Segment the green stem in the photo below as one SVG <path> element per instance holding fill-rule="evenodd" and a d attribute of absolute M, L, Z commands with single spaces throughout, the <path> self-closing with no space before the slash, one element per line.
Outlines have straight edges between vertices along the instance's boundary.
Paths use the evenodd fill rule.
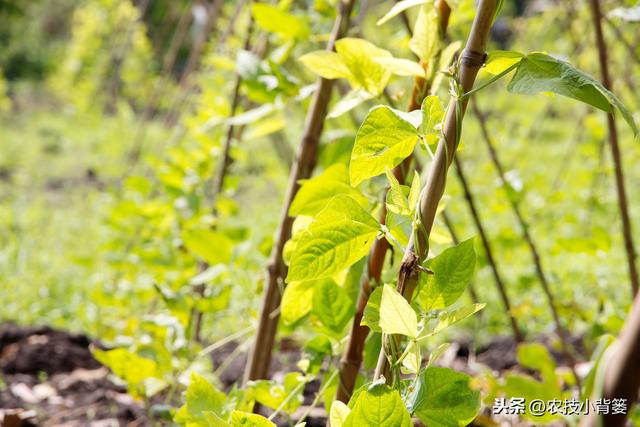
<path fill-rule="evenodd" d="M 460 100 L 464 99 L 477 92 L 489 86 L 509 73 L 515 69 L 521 62 L 517 62 L 506 69 L 502 72 L 496 75 L 490 79 L 486 82 L 461 95 Z"/>

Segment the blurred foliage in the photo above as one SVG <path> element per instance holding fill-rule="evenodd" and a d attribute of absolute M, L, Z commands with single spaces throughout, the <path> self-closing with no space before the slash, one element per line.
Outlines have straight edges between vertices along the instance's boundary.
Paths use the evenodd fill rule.
<path fill-rule="evenodd" d="M 0 318 L 87 331 L 119 349 L 97 353 L 140 399 L 191 383 L 178 418 L 199 417 L 198 402 L 217 402 L 222 384 L 194 335 L 196 312 L 203 312 L 202 336 L 214 343 L 233 334 L 240 348 L 247 347 L 260 305 L 265 269 L 291 164 L 322 60 L 309 67 L 298 58 L 324 48 L 335 17 L 335 0 L 283 1 L 272 7 L 236 9 L 238 2 L 226 1 L 188 84 L 178 85 L 200 28 L 190 22 L 175 65 L 163 75 L 162 65 L 182 14 L 193 13 L 185 1 L 152 1 L 143 13 L 144 0 L 57 0 L 55 8 L 41 0 L 27 2 L 0 0 L 0 223 Z M 604 113 L 558 96 L 512 95 L 501 81 L 476 96 L 506 169 L 509 185 L 502 186 L 481 140 L 479 125 L 471 114 L 467 117 L 459 151 L 513 303 L 513 312 L 530 336 L 552 334 L 551 317 L 508 201 L 517 198 L 540 248 L 564 322 L 574 335 L 583 336 L 588 354 L 596 348 L 601 336 L 619 332 L 629 305 L 626 267 L 610 159 L 602 144 L 607 133 Z M 340 354 L 347 316 L 357 295 L 363 261 L 346 271 L 315 281 L 318 295 L 304 283 L 287 287 L 287 310 L 279 331 L 305 344 L 299 364 L 303 374 L 257 384 L 232 396 L 238 406 L 221 410 L 226 416 L 244 419 L 254 401 L 277 409 L 292 392 L 287 412 L 297 409 L 299 388 L 314 376 L 323 380 L 323 398 L 336 392 L 336 376 L 324 368 Z M 371 178 L 356 190 L 349 186 L 347 167 L 357 129 L 371 107 L 386 102 L 382 88 L 400 109 L 406 104 L 414 79 L 403 72 L 389 73 L 381 86 L 359 98 L 370 74 L 356 76 L 349 70 L 338 82 L 319 150 L 317 170 L 305 186 L 313 195 L 325 190 L 322 179 L 329 179 L 332 190 L 347 188 L 370 213 L 379 208 L 379 195 L 388 184 L 385 176 Z M 495 28 L 490 48 L 548 52 L 597 77 L 597 57 L 590 39 L 592 21 L 584 3 L 507 1 Z M 469 339 L 477 349 L 509 330 L 483 249 L 476 243 L 478 258 L 474 283 L 485 310 L 422 345 L 423 354 L 448 341 Z M 610 16 L 613 27 L 605 25 L 615 92 L 638 119 L 640 77 L 638 23 Z M 562 385 L 572 385 L 544 350 L 532 344 L 518 350 L 520 362 L 543 379 L 514 374 L 502 379 L 480 374 L 484 397 L 540 390 L 562 398 Z M 373 1 L 355 7 L 352 39 L 368 39 L 367 50 L 384 49 L 386 58 L 412 60 L 411 39 L 398 16 L 380 27 L 375 23 L 388 12 L 389 2 Z M 632 192 L 640 183 L 640 150 L 621 120 L 620 129 L 635 231 L 639 230 L 640 207 Z M 453 177 L 447 181 L 446 209 L 463 241 L 476 234 L 459 183 Z M 449 31 L 451 41 L 465 39 L 473 14 L 472 0 L 455 0 Z M 221 194 L 213 191 L 227 136 L 231 135 L 231 164 Z M 431 254 L 440 254 L 453 244 L 441 219 L 436 220 Z M 321 208 L 303 200 L 294 207 L 304 216 L 295 221 L 294 232 L 304 229 Z M 386 284 L 394 281 L 401 254 L 395 250 L 382 275 Z M 365 352 L 368 370 L 379 349 L 371 338 Z M 362 399 L 396 399 L 387 389 L 363 395 Z M 243 48 L 251 16 L 255 21 L 248 51 Z M 237 76 L 240 103 L 233 115 L 233 97 Z M 427 168 L 431 157 L 420 147 L 417 154 Z M 420 8 L 410 8 L 406 16 L 414 23 Z M 122 370 L 123 363 L 140 367 L 135 373 Z M 608 12 L 621 4 L 607 1 L 602 3 Z M 410 189 L 397 187 L 401 202 Z M 470 305 L 470 296 L 464 293 L 459 304 Z M 322 295 L 337 308 L 328 311 Z M 482 70 L 479 82 L 491 78 Z M 295 241 L 284 251 L 291 256 Z M 629 42 L 625 46 L 613 28 Z M 448 93 L 443 83 L 438 94 Z"/>

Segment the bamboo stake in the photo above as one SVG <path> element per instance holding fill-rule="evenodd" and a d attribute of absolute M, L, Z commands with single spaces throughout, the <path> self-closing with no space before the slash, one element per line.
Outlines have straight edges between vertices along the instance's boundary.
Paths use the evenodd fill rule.
<path fill-rule="evenodd" d="M 268 267 L 268 278 L 255 341 L 249 356 L 244 378 L 245 382 L 251 380 L 266 378 L 268 374 L 279 316 L 277 310 L 280 304 L 281 296 L 281 288 L 284 284 L 287 268 L 283 259 L 283 249 L 285 244 L 289 239 L 294 218 L 290 217 L 288 213 L 291 204 L 300 186 L 299 180 L 309 177 L 315 165 L 320 136 L 322 132 L 333 85 L 333 80 L 320 79 L 318 87 L 308 111 L 305 127 L 297 155 L 297 159 L 290 172 L 289 183 L 281 216 L 279 228 L 275 239 Z M 345 34 L 349 26 L 350 16 L 354 0 L 340 0 L 338 5 L 339 11 L 326 50 L 333 50 L 335 42 Z"/>
<path fill-rule="evenodd" d="M 612 427 L 621 427 L 626 425 L 626 418 L 633 404 L 637 402 L 640 385 L 640 294 L 637 294 L 633 305 L 617 342 L 613 344 L 611 356 L 601 361 L 604 365 L 604 383 L 601 397 L 596 390 L 593 400 L 601 398 L 610 399 L 625 399 L 626 412 L 622 414 L 612 414 L 613 410 L 601 418 L 591 409 L 588 416 L 582 419 L 579 427 L 597 427 L 601 426 Z M 603 357 L 607 356 L 606 352 Z"/>
<path fill-rule="evenodd" d="M 539 251 L 536 243 L 530 231 L 530 227 L 523 214 L 517 201 L 507 193 L 507 199 L 520 226 L 523 238 L 527 245 L 534 265 L 535 271 L 544 293 L 554 322 L 555 329 L 558 335 L 564 356 L 566 357 L 574 375 L 578 387 L 580 387 L 580 380 L 575 369 L 575 359 L 570 351 L 571 347 L 569 340 L 569 335 L 563 325 L 558 311 L 557 304 L 544 268 L 543 267 Z M 489 152 L 492 162 L 498 173 L 501 182 L 504 187 L 509 185 L 507 180 L 505 171 L 488 130 L 486 119 L 475 102 L 472 105 L 473 112 L 480 126 L 481 134 Z"/>
<path fill-rule="evenodd" d="M 340 379 L 335 399 L 347 403 L 350 398 L 362 363 L 364 346 L 370 328 L 361 324 L 365 308 L 374 287 L 380 283 L 383 268 L 387 251 L 391 247 L 386 239 L 377 239 L 370 250 L 367 261 L 367 269 L 362 279 L 359 293 L 356 304 L 356 309 L 346 347 L 340 362 Z M 428 92 L 432 82 L 421 78 L 417 78 L 407 107 L 407 111 L 413 111 L 421 108 L 422 101 Z M 446 0 L 439 0 L 436 4 L 440 18 L 442 33 L 446 32 L 450 10 Z M 404 184 L 412 160 L 411 156 L 391 171 L 400 184 Z M 381 224 L 385 223 L 387 211 L 385 204 L 387 189 L 382 200 L 382 208 L 378 219 Z M 388 101 L 395 107 L 390 96 L 385 92 Z M 411 27 L 407 26 L 409 33 L 411 33 Z"/>
<path fill-rule="evenodd" d="M 626 253 L 632 293 L 634 296 L 638 291 L 640 282 L 635 261 L 637 255 L 635 251 L 632 235 L 632 228 L 630 218 L 624 179 L 623 165 L 622 163 L 614 114 L 610 113 L 606 115 L 609 133 L 609 144 L 614 164 L 616 187 Z M 602 29 L 602 17 L 599 0 L 590 0 L 592 14 L 596 36 L 599 60 L 602 76 L 602 83 L 607 89 L 611 90 L 611 81 L 608 68 L 608 61 L 607 48 Z"/>
<path fill-rule="evenodd" d="M 444 192 L 447 171 L 457 150 L 458 130 L 462 128 L 457 116 L 462 120 L 468 99 L 464 98 L 460 100 L 452 100 L 449 104 L 444 122 L 443 133 L 437 148 L 430 170 L 427 182 L 422 191 L 419 209 L 420 215 L 421 228 L 417 235 L 417 240 L 412 236 L 403 258 L 398 278 L 397 290 L 410 302 L 421 271 L 417 268 L 428 254 L 428 241 L 437 210 L 438 204 Z M 471 90 L 477 74 L 484 61 L 486 43 L 496 7 L 496 0 L 481 0 L 479 4 L 465 49 L 460 60 L 459 81 L 463 93 Z M 388 375 L 388 362 L 385 348 L 389 343 L 389 337 L 383 340 L 383 345 L 374 376 L 377 381 L 384 374 L 388 383 L 393 379 Z"/>
<path fill-rule="evenodd" d="M 488 262 L 493 274 L 495 282 L 510 323 L 514 337 L 517 343 L 523 342 L 523 335 L 512 312 L 510 299 L 509 299 L 504 282 L 498 268 L 497 263 L 493 255 L 493 250 L 476 206 L 476 204 L 465 175 L 460 157 L 456 156 L 454 159 L 457 174 L 463 189 L 464 195 L 474 223 L 480 237 Z"/>

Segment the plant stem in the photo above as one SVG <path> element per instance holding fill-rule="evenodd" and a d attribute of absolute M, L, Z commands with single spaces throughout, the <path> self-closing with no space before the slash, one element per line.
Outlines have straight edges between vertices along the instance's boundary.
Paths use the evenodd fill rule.
<path fill-rule="evenodd" d="M 460 100 L 453 99 L 449 104 L 444 122 L 443 133 L 439 143 L 432 163 L 427 181 L 421 193 L 421 202 L 419 207 L 421 222 L 421 229 L 417 236 L 418 242 L 415 241 L 415 232 L 411 237 L 400 268 L 397 286 L 398 291 L 410 302 L 420 273 L 417 267 L 426 257 L 428 253 L 428 240 L 434 222 L 438 204 L 444 192 L 446 174 L 456 150 L 459 139 L 460 124 L 458 118 L 462 121 L 468 98 Z M 471 30 L 467 44 L 460 61 L 459 82 L 464 93 L 471 90 L 477 74 L 484 60 L 484 54 L 493 15 L 496 8 L 496 0 L 480 0 Z M 383 347 L 381 351 L 375 373 L 375 379 L 379 379 L 384 374 L 388 383 L 393 380 L 387 373 L 389 367 L 385 353 L 389 337 L 383 340 Z"/>
<path fill-rule="evenodd" d="M 632 295 L 637 294 L 639 287 L 639 279 L 638 272 L 635 261 L 636 254 L 632 237 L 632 230 L 625 187 L 624 176 L 617 131 L 614 114 L 610 112 L 607 116 L 607 120 L 609 135 L 609 144 L 614 164 L 616 187 L 619 207 L 622 223 L 622 227 L 631 285 Z M 611 81 L 608 68 L 608 60 L 607 49 L 602 30 L 602 17 L 599 0 L 590 0 L 592 14 L 596 36 L 596 40 L 603 84 L 607 89 L 611 90 Z"/>
<path fill-rule="evenodd" d="M 518 344 L 523 341 L 523 335 L 511 310 L 511 303 L 509 298 L 501 275 L 494 257 L 492 248 L 479 214 L 476 204 L 464 172 L 462 162 L 457 155 L 454 159 L 457 174 L 463 189 L 464 195 L 474 223 L 480 237 L 485 253 L 488 262 L 493 274 L 495 282 L 511 326 L 514 338 Z"/>
<path fill-rule="evenodd" d="M 300 186 L 299 180 L 309 178 L 315 165 L 320 136 L 323 128 L 331 95 L 333 84 L 333 80 L 321 79 L 309 109 L 301 142 L 298 149 L 297 158 L 290 172 L 289 182 L 278 230 L 267 269 L 268 278 L 254 344 L 249 356 L 244 377 L 245 381 L 267 378 L 279 317 L 278 309 L 281 299 L 281 289 L 284 285 L 284 280 L 287 270 L 283 257 L 283 247 L 290 237 L 294 218 L 290 217 L 288 213 L 291 204 Z M 336 19 L 328 45 L 326 50 L 333 50 L 335 42 L 345 34 L 349 26 L 350 16 L 354 0 L 341 0 L 338 4 L 339 12 Z"/>

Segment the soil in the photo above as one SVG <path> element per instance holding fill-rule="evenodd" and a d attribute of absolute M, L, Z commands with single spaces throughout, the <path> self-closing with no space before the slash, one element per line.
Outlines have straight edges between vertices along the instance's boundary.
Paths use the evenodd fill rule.
<path fill-rule="evenodd" d="M 4 413 L 4 422 L 0 424 L 7 427 L 36 425 L 41 426 L 91 426 L 100 427 L 123 426 L 145 426 L 149 424 L 142 406 L 128 395 L 123 387 L 115 385 L 108 377 L 109 371 L 94 359 L 89 349 L 89 344 L 101 345 L 84 335 L 71 334 L 46 327 L 21 327 L 11 324 L 2 324 L 0 330 L 0 414 Z"/>
<path fill-rule="evenodd" d="M 41 426 L 45 427 L 62 426 L 68 427 L 81 426 L 105 427 L 118 426 L 151 426 L 150 421 L 142 404 L 128 395 L 125 388 L 112 382 L 109 370 L 94 359 L 89 348 L 92 345 L 103 349 L 101 344 L 82 334 L 72 334 L 47 327 L 23 327 L 12 324 L 0 324 L 0 427 Z M 471 365 L 479 363 L 496 372 L 517 368 L 515 342 L 509 337 L 496 339 L 474 353 L 469 343 L 454 343 L 438 363 L 461 371 L 469 371 Z M 242 378 L 246 357 L 246 349 L 238 347 L 241 343 L 231 342 L 213 352 L 210 357 L 226 392 Z M 277 352 L 279 357 L 272 362 L 271 370 L 274 379 L 281 379 L 285 372 L 293 370 L 300 356 L 300 347 L 294 342 L 284 339 Z M 311 405 L 320 386 L 319 381 L 313 381 L 304 389 L 304 403 L 293 416 L 294 420 Z M 322 404 L 311 410 L 307 419 L 307 427 L 325 426 L 326 414 Z M 538 340 L 549 348 L 549 338 L 542 337 Z M 552 351 L 559 364 L 563 365 L 561 355 Z M 280 419 L 277 424 L 289 425 L 288 420 Z"/>

